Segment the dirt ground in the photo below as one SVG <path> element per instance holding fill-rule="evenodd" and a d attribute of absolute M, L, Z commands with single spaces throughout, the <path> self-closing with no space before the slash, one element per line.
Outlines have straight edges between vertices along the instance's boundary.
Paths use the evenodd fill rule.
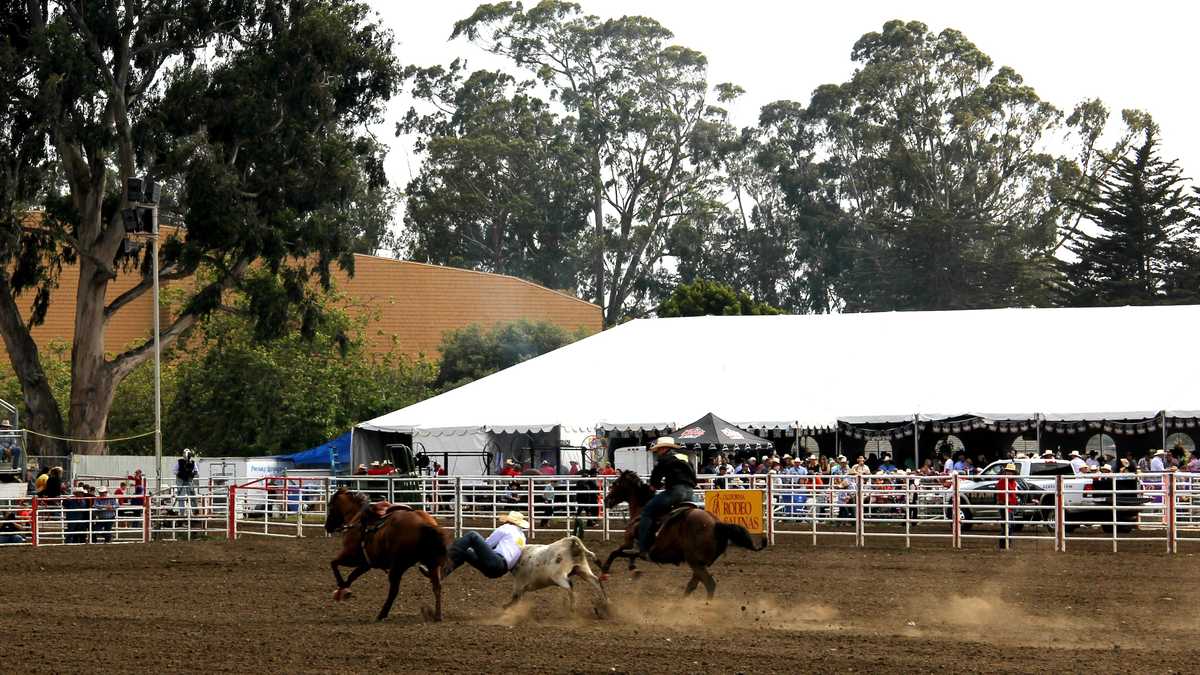
<path fill-rule="evenodd" d="M 420 620 L 420 606 L 432 604 L 427 581 L 413 571 L 405 577 L 390 620 L 378 624 L 372 620 L 385 596 L 385 576 L 375 571 L 356 582 L 352 601 L 334 604 L 328 563 L 337 546 L 333 540 L 242 539 L 236 542 L 193 542 L 0 550 L 2 671 L 410 672 L 414 673 L 649 672 L 1192 672 L 1200 670 L 1193 632 L 1200 614 L 1195 554 L 1018 551 L 819 547 L 790 538 L 763 552 L 731 551 L 712 569 L 719 585 L 714 602 L 680 596 L 689 575 L 677 567 L 651 569 L 635 581 L 618 565 L 607 584 L 614 612 L 606 621 L 592 616 L 590 589 L 580 585 L 578 609 L 570 613 L 560 589 L 539 590 L 510 612 L 499 609 L 511 588 L 508 579 L 490 581 L 467 567 L 446 581 L 446 622 L 433 625 Z M 613 545 L 591 540 L 588 545 L 603 557 Z"/>

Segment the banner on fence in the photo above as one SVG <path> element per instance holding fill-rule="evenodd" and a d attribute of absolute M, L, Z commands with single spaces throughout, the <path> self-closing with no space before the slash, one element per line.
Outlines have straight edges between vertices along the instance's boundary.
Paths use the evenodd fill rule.
<path fill-rule="evenodd" d="M 716 516 L 720 521 L 743 526 L 752 534 L 764 533 L 763 490 L 707 490 L 705 494 L 705 509 Z"/>

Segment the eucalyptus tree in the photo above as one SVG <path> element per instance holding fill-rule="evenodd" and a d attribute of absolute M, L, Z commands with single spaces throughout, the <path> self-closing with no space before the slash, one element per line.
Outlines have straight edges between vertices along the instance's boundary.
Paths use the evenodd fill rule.
<path fill-rule="evenodd" d="M 115 387 L 153 352 L 150 339 L 114 356 L 104 352 L 105 326 L 152 287 L 148 256 L 129 253 L 121 213 L 128 203 L 123 188 L 132 175 L 148 175 L 165 187 L 163 219 L 184 228 L 163 246 L 160 281 L 196 277 L 196 294 L 164 325 L 162 340 L 167 347 L 221 303 L 227 290 L 246 292 L 259 336 L 269 336 L 290 325 L 284 318 L 297 315 L 302 332 L 311 333 L 319 317 L 313 287 L 328 283 L 333 264 L 351 269 L 354 249 L 379 236 L 387 201 L 381 148 L 364 129 L 377 119 L 400 81 L 390 33 L 374 22 L 365 4 L 351 0 L 234 0 L 153 2 L 29 0 L 4 3 L 0 20 L 0 124 L 7 147 L 0 213 L 0 332 L 21 385 L 31 427 L 47 434 L 90 440 L 103 439 Z M 61 418 L 29 330 L 44 318 L 50 292 L 66 265 L 79 267 L 71 355 L 71 386 L 67 420 Z M 140 275 L 139 284 L 113 297 L 109 287 L 123 266 Z M 271 272 L 248 283 L 247 271 L 256 264 Z M 80 443 L 77 452 L 103 451 L 103 444 Z"/>

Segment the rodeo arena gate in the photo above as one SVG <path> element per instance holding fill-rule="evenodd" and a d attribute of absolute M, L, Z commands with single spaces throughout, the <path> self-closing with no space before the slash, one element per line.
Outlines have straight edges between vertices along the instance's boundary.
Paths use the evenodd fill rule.
<path fill-rule="evenodd" d="M 1059 552 L 1084 543 L 1116 550 L 1134 545 L 1175 553 L 1182 546 L 1200 545 L 1200 474 L 1168 473 L 1106 476 L 1086 484 L 1057 475 L 1051 490 L 1025 484 L 1009 499 L 958 476 L 848 475 L 701 476 L 695 501 L 709 504 L 722 518 L 743 524 L 772 543 L 782 537 L 810 540 L 813 545 L 841 540 L 859 548 L 887 538 L 906 547 L 922 542 L 961 548 L 974 542 L 1035 542 Z M 497 526 L 499 516 L 513 509 L 530 514 L 529 539 L 560 537 L 581 527 L 607 540 L 622 536 L 628 514 L 627 505 L 605 510 L 603 502 L 614 476 L 295 477 L 279 476 L 222 484 L 218 481 L 198 484 L 192 489 L 173 487 L 123 497 L 22 498 L 0 501 L 0 511 L 15 515 L 17 541 L 3 546 L 40 546 L 93 543 L 130 543 L 201 538 L 288 537 L 324 536 L 325 507 L 332 492 L 342 487 L 368 494 L 371 499 L 405 503 L 428 511 L 457 536 L 467 529 L 488 530 Z M 79 476 L 96 487 L 118 485 L 123 477 Z M 724 505 L 739 505 L 727 513 Z"/>

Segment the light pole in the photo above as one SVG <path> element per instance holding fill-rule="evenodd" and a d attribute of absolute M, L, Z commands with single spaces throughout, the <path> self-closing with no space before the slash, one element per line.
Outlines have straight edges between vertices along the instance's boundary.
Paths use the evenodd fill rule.
<path fill-rule="evenodd" d="M 162 431 L 161 426 L 161 365 L 159 287 L 159 257 L 158 253 L 159 237 L 158 207 L 160 188 L 152 178 L 142 178 L 130 177 L 127 182 L 127 200 L 135 206 L 124 211 L 124 222 L 127 233 L 144 232 L 148 234 L 151 243 L 154 363 L 154 400 L 155 490 L 161 490 Z"/>

